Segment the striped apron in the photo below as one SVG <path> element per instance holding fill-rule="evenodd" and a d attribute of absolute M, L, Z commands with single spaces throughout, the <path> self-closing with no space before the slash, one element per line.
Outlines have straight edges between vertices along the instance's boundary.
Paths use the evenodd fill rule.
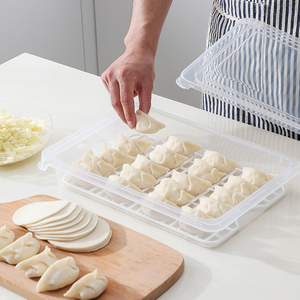
<path fill-rule="evenodd" d="M 213 0 L 213 7 L 211 12 L 208 32 L 207 37 L 207 49 L 217 41 L 237 23 L 240 19 L 247 18 L 257 19 L 299 38 L 300 34 L 300 0 Z M 240 121 L 244 123 L 283 135 L 295 139 L 300 140 L 300 135 L 252 114 L 244 111 L 227 103 L 221 101 L 204 93 L 202 100 L 202 108 L 207 111 Z"/>

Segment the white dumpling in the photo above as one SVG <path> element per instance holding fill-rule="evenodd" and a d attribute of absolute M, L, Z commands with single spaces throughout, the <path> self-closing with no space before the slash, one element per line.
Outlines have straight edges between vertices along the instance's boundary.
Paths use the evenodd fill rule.
<path fill-rule="evenodd" d="M 156 163 L 170 169 L 173 169 L 178 167 L 189 158 L 185 156 L 174 152 L 166 147 L 162 145 L 157 145 L 155 149 L 149 153 L 149 158 Z"/>
<path fill-rule="evenodd" d="M 124 164 L 121 172 L 120 173 L 120 177 L 127 179 L 129 181 L 141 189 L 144 189 L 157 184 L 157 180 L 150 174 L 134 167 L 128 164 Z"/>
<path fill-rule="evenodd" d="M 149 216 L 156 219 L 161 220 L 166 218 L 166 215 L 161 213 L 157 212 L 157 210 L 161 210 L 161 207 L 158 207 L 157 203 L 151 201 L 145 200 L 143 202 L 144 204 L 147 203 L 147 206 L 142 205 L 141 208 L 144 213 Z M 150 192 L 148 195 L 153 198 L 162 202 L 163 203 L 165 203 L 174 207 L 178 207 L 175 203 L 166 199 L 162 196 L 159 194 L 155 192 Z"/>
<path fill-rule="evenodd" d="M 239 167 L 239 164 L 236 162 L 226 157 L 225 157 L 221 154 L 219 152 L 206 150 L 202 159 L 212 166 L 217 169 L 221 172 L 225 172 L 225 173 L 229 172 L 238 167 Z"/>
<path fill-rule="evenodd" d="M 213 184 L 214 184 L 220 181 L 220 179 L 226 175 L 226 173 L 221 172 L 217 169 L 213 167 L 203 160 L 201 159 L 196 158 L 193 163 L 188 170 L 188 174 L 203 178 L 204 179 L 209 181 Z"/>
<path fill-rule="evenodd" d="M 124 164 L 135 160 L 135 157 L 122 152 L 115 149 L 109 146 L 105 143 L 103 143 L 103 146 L 101 151 L 100 156 L 103 160 L 111 164 L 116 168 Z"/>
<path fill-rule="evenodd" d="M 0 228 L 0 250 L 2 249 L 13 242 L 15 238 L 15 233 L 11 230 L 6 227 L 6 225 L 4 225 L 4 226 Z"/>
<path fill-rule="evenodd" d="M 244 195 L 248 196 L 255 192 L 258 188 L 240 177 L 238 176 L 233 175 L 229 176 L 227 181 L 224 185 L 224 188 L 228 189 L 232 191 L 240 193 Z"/>
<path fill-rule="evenodd" d="M 217 218 L 221 216 L 234 207 L 226 203 L 221 202 L 213 198 L 209 197 L 202 197 L 199 199 L 200 203 L 196 209 L 199 210 L 203 211 L 206 214 L 214 218 Z"/>
<path fill-rule="evenodd" d="M 94 169 L 88 165 L 89 164 L 76 162 L 74 163 L 73 164 L 73 165 L 78 167 L 82 169 L 95 174 L 100 176 L 104 176 L 102 174 L 95 169 Z M 80 182 L 81 182 L 80 180 L 76 180 L 76 178 L 72 177 L 72 181 L 73 180 Z"/>
<path fill-rule="evenodd" d="M 115 168 L 112 164 L 105 161 L 101 158 L 97 156 L 94 155 L 92 150 L 88 150 L 84 155 L 79 161 L 77 165 L 85 169 L 84 164 L 88 165 L 90 167 L 90 171 L 94 173 L 99 173 L 103 176 L 104 176 L 109 173 L 114 172 L 115 172 Z"/>
<path fill-rule="evenodd" d="M 213 186 L 212 185 L 210 181 L 206 180 L 196 176 L 190 175 L 173 170 L 171 178 L 181 184 L 185 191 L 193 195 L 198 195 L 202 193 L 209 188 Z"/>
<path fill-rule="evenodd" d="M 44 251 L 25 260 L 19 263 L 14 267 L 19 270 L 25 271 L 25 275 L 27 278 L 38 277 L 42 276 L 50 265 L 52 265 L 57 259 L 57 258 L 54 253 L 52 253 L 50 247 L 46 246 Z"/>
<path fill-rule="evenodd" d="M 170 169 L 160 165 L 150 160 L 144 156 L 139 154 L 138 154 L 135 160 L 132 164 L 133 168 L 134 167 L 150 174 L 157 179 L 160 176 L 168 172 Z"/>
<path fill-rule="evenodd" d="M 106 277 L 98 272 L 97 268 L 96 270 L 95 270 L 91 273 L 85 275 L 73 284 L 71 287 L 64 295 L 66 297 L 77 298 L 75 299 L 84 300 L 93 299 L 97 297 L 102 294 L 105 290 L 108 284 L 108 281 Z"/>
<path fill-rule="evenodd" d="M 126 179 L 117 175 L 110 175 L 109 177 L 109 181 L 110 180 L 114 182 L 118 183 L 122 185 L 137 191 L 143 193 L 143 191 L 134 184 L 129 181 Z"/>
<path fill-rule="evenodd" d="M 191 214 L 204 219 L 212 219 L 214 218 L 206 214 L 202 211 L 195 208 L 192 208 L 188 206 L 182 206 L 181 208 L 183 212 L 180 217 L 179 226 L 188 232 L 194 234 L 201 234 L 203 231 L 195 227 L 185 223 L 184 220 L 186 221 L 189 220 L 190 222 L 190 217 L 185 213 Z"/>
<path fill-rule="evenodd" d="M 147 148 L 150 147 L 153 142 L 140 139 L 133 138 L 129 138 L 119 133 L 119 137 L 117 142 L 116 143 L 116 148 L 120 151 L 128 154 L 132 156 L 137 156 L 135 155 L 140 154 L 144 153 Z"/>
<path fill-rule="evenodd" d="M 36 291 L 41 292 L 55 290 L 59 289 L 73 283 L 77 279 L 79 275 L 79 269 L 76 265 L 74 258 L 69 256 L 62 259 L 58 260 L 51 265 L 42 276 L 38 282 L 36 286 Z"/>
<path fill-rule="evenodd" d="M 259 171 L 253 168 L 249 167 L 245 167 L 244 166 L 243 171 L 241 178 L 254 185 L 258 187 L 259 188 L 261 187 L 272 179 L 276 177 L 276 174 L 267 174 Z"/>
<path fill-rule="evenodd" d="M 183 140 L 175 136 L 169 136 L 167 140 L 163 145 L 164 146 L 177 153 L 185 156 L 189 156 L 203 147 L 200 145 L 189 141 Z"/>
<path fill-rule="evenodd" d="M 149 134 L 153 134 L 166 127 L 165 126 L 165 125 L 146 114 L 140 110 L 137 110 L 136 113 L 136 125 L 135 130 L 141 133 Z"/>
<path fill-rule="evenodd" d="M 40 246 L 39 242 L 35 239 L 32 237 L 32 233 L 28 231 L 28 233 L 22 236 L 16 240 L 12 243 L 3 248 L 0 252 L 0 261 L 5 261 L 10 264 L 17 264 L 22 261 L 38 253 Z"/>
<path fill-rule="evenodd" d="M 210 197 L 222 202 L 229 204 L 233 206 L 237 205 L 239 203 L 244 200 L 247 196 L 240 193 L 229 190 L 221 186 L 216 186 L 214 191 L 210 196 Z"/>
<path fill-rule="evenodd" d="M 194 196 L 186 192 L 180 184 L 174 180 L 170 178 L 165 178 L 161 180 L 161 182 L 155 187 L 154 191 L 165 198 L 166 199 L 173 202 L 177 205 L 183 205 L 187 203 L 192 200 Z"/>

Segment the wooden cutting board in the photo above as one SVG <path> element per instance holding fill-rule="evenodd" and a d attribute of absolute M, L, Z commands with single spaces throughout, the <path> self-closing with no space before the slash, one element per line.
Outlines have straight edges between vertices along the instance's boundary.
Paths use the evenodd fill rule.
<path fill-rule="evenodd" d="M 57 249 L 45 241 L 39 240 L 41 245 L 40 252 L 44 250 L 45 246 L 49 246 L 58 259 L 68 256 L 73 256 L 80 270 L 79 278 L 88 273 L 93 271 L 97 268 L 99 272 L 106 276 L 108 280 L 108 286 L 106 290 L 98 299 L 105 300 L 120 300 L 124 299 L 128 300 L 139 299 L 156 299 L 175 283 L 182 273 L 184 268 L 184 263 L 182 255 L 173 249 L 159 242 L 112 221 L 106 219 L 101 216 L 100 217 L 109 223 L 113 233 L 110 243 L 102 249 L 91 253 L 73 253 Z M 1 285 L 26 298 L 32 300 L 40 300 L 69 299 L 62 295 L 71 287 L 69 286 L 56 291 L 39 293 L 35 292 L 36 284 L 39 278 L 33 279 L 26 278 L 23 271 L 17 270 L 13 266 L 0 261 L 0 285 Z M 15 225 L 12 220 L 12 216 L 17 209 L 24 205 L 38 201 L 51 201 L 59 199 L 46 195 L 37 195 L 26 198 L 17 201 L 0 204 L 0 227 L 6 224 L 9 229 L 13 230 L 18 238 L 28 232 L 25 228 Z"/>

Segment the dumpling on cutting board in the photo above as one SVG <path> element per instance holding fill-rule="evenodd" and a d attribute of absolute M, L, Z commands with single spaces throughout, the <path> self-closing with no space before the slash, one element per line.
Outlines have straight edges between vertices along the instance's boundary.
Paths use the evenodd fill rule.
<path fill-rule="evenodd" d="M 220 152 L 214 151 L 206 150 L 202 159 L 212 166 L 217 169 L 221 172 L 225 172 L 225 173 L 229 172 L 238 167 L 239 167 L 239 164 L 236 162 L 226 157 L 219 153 Z"/>
<path fill-rule="evenodd" d="M 149 158 L 156 163 L 167 168 L 172 169 L 179 167 L 182 163 L 189 159 L 185 156 L 174 152 L 168 148 L 162 145 L 157 145 L 155 149 L 149 153 Z"/>
<path fill-rule="evenodd" d="M 116 143 L 116 148 L 120 151 L 128 154 L 132 156 L 137 156 L 137 154 L 143 154 L 147 148 L 151 146 L 152 142 L 153 141 L 148 141 L 140 139 L 132 138 L 127 137 L 119 133 L 119 137 L 117 142 Z"/>
<path fill-rule="evenodd" d="M 11 230 L 6 227 L 6 225 L 5 225 L 0 228 L 0 250 L 2 249 L 13 242 L 15 238 L 15 233 Z"/>
<path fill-rule="evenodd" d="M 3 248 L 0 252 L 0 261 L 4 261 L 10 264 L 17 264 L 22 261 L 38 253 L 40 246 L 39 242 L 35 239 L 32 237 L 32 233 L 28 231 L 28 233 L 22 236 L 16 240 L 12 243 Z"/>
<path fill-rule="evenodd" d="M 165 125 L 146 114 L 140 110 L 137 110 L 136 113 L 136 125 L 135 130 L 141 133 L 149 134 L 153 134 L 166 127 L 165 126 Z"/>
<path fill-rule="evenodd" d="M 226 175 L 226 173 L 222 172 L 208 164 L 208 163 L 201 159 L 195 158 L 193 164 L 188 170 L 188 174 L 191 175 L 197 176 L 209 181 L 213 184 L 214 184 L 220 181 L 220 179 Z"/>
<path fill-rule="evenodd" d="M 97 268 L 96 270 L 95 270 L 91 273 L 85 275 L 73 284 L 71 287 L 64 295 L 66 297 L 77 298 L 75 299 L 84 300 L 93 299 L 101 295 L 105 290 L 108 284 L 108 281 L 106 277 L 98 272 Z"/>
<path fill-rule="evenodd" d="M 101 158 L 105 161 L 111 164 L 116 168 L 124 164 L 135 160 L 135 157 L 128 154 L 124 153 L 109 146 L 105 143 L 103 143 L 102 148 L 100 155 Z"/>
<path fill-rule="evenodd" d="M 274 174 L 267 174 L 259 171 L 253 168 L 249 167 L 243 167 L 243 172 L 241 178 L 245 180 L 255 186 L 259 188 L 261 187 L 272 179 L 276 177 L 278 175 Z"/>
<path fill-rule="evenodd" d="M 76 265 L 75 258 L 69 256 L 62 259 L 58 260 L 51 265 L 42 276 L 38 282 L 36 286 L 36 291 L 41 292 L 55 290 L 59 289 L 73 283 L 77 279 L 79 275 L 79 269 Z"/>
<path fill-rule="evenodd" d="M 135 160 L 132 164 L 132 166 L 143 171 L 148 173 L 155 177 L 156 179 L 160 176 L 168 172 L 170 169 L 160 165 L 150 160 L 144 156 L 139 154 L 138 154 Z"/>
<path fill-rule="evenodd" d="M 189 156 L 203 147 L 200 145 L 189 141 L 183 140 L 175 136 L 170 136 L 166 139 L 168 140 L 162 145 L 177 153 L 185 156 Z"/>
<path fill-rule="evenodd" d="M 57 258 L 54 253 L 52 253 L 50 247 L 46 246 L 44 251 L 25 260 L 19 263 L 14 267 L 19 270 L 25 271 L 25 275 L 27 278 L 38 277 L 42 276 L 50 265 L 52 265 L 57 259 Z"/>

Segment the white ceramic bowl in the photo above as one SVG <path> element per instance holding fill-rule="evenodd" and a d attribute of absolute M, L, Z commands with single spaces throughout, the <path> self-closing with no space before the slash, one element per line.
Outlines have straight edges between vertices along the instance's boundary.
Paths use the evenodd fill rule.
<path fill-rule="evenodd" d="M 0 148 L 0 165 L 4 165 L 14 163 L 25 159 L 32 156 L 44 147 L 49 138 L 52 127 L 53 122 L 51 117 L 46 111 L 39 107 L 32 104 L 22 102 L 12 101 L 0 101 L 0 112 L 3 110 L 14 116 L 18 118 L 23 118 L 27 120 L 33 119 L 31 123 L 39 125 L 39 121 L 44 121 L 41 126 L 42 130 L 40 133 L 36 134 L 37 138 L 33 143 L 27 145 L 20 148 L 13 147 L 10 151 L 5 150 L 1 146 Z M 1 130 L 3 128 L 1 127 L 3 120 L 0 113 L 0 146 L 4 145 L 3 142 L 7 142 L 7 139 Z M 18 139 L 13 139 L 18 142 Z"/>

